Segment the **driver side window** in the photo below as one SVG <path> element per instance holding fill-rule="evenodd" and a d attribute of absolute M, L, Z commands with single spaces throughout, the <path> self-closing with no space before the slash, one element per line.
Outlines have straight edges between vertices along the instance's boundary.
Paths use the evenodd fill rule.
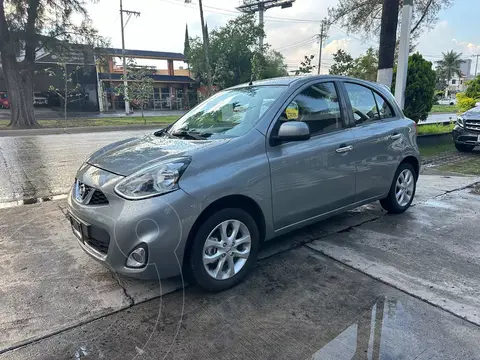
<path fill-rule="evenodd" d="M 337 93 L 333 82 L 326 82 L 313 85 L 304 90 L 294 98 L 294 100 L 286 107 L 279 121 L 301 121 L 307 123 L 310 129 L 311 136 L 322 134 L 338 130 L 343 127 Z"/>

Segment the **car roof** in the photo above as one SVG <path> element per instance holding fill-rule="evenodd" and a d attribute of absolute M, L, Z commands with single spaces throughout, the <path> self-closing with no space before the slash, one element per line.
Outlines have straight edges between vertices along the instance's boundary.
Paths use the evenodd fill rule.
<path fill-rule="evenodd" d="M 277 85 L 282 86 L 301 85 L 310 81 L 315 80 L 321 81 L 322 80 L 352 80 L 356 82 L 364 83 L 379 89 L 390 91 L 388 87 L 381 84 L 370 81 L 367 81 L 351 77 L 342 76 L 334 75 L 303 75 L 299 76 L 287 76 L 255 81 L 238 85 L 231 88 L 230 89 L 240 88 L 250 86 L 272 86 Z"/>

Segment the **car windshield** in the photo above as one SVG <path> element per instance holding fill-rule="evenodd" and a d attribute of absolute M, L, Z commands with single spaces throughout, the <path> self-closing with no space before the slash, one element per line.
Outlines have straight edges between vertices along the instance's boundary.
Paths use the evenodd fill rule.
<path fill-rule="evenodd" d="M 253 128 L 263 114 L 286 88 L 286 86 L 250 86 L 223 91 L 213 96 L 189 112 L 170 127 L 166 134 L 172 136 L 183 137 L 193 139 L 205 139 L 228 138 L 241 136 Z"/>

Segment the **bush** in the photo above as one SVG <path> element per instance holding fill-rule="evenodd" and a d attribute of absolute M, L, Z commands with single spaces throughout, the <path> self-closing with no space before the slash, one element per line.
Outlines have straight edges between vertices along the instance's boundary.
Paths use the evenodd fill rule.
<path fill-rule="evenodd" d="M 465 94 L 467 97 L 475 99 L 480 99 L 480 76 L 477 76 L 477 77 L 469 82 Z"/>
<path fill-rule="evenodd" d="M 405 105 L 404 112 L 406 116 L 417 122 L 420 120 L 425 120 L 433 106 L 434 98 L 435 86 L 437 78 L 435 71 L 432 68 L 432 63 L 424 59 L 418 52 L 409 57 L 407 80 L 405 94 Z M 394 89 L 395 85 L 394 83 L 391 88 Z"/>
<path fill-rule="evenodd" d="M 458 93 L 456 94 L 457 102 L 457 107 L 460 112 L 464 112 L 467 111 L 475 106 L 478 100 L 477 100 L 466 95 L 466 93 Z"/>

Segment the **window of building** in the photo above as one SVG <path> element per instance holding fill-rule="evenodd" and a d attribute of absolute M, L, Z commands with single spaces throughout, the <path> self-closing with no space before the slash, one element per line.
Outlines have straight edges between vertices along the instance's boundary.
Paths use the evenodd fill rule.
<path fill-rule="evenodd" d="M 338 102 L 338 98 L 334 83 L 329 82 L 325 83 L 321 83 L 311 86 L 300 93 L 286 108 L 281 118 L 282 121 L 302 121 L 308 124 L 312 136 L 330 132 L 343 128 L 343 124 L 341 118 L 340 107 Z"/>
<path fill-rule="evenodd" d="M 364 86 L 352 83 L 345 83 L 345 87 L 352 107 L 353 115 L 356 124 L 362 124 L 368 122 L 375 121 L 381 119 L 382 117 L 378 110 L 373 91 L 370 89 Z M 391 108 L 390 111 L 391 114 Z"/>
<path fill-rule="evenodd" d="M 456 83 L 456 79 L 452 79 L 451 82 L 452 80 L 452 85 L 455 85 Z"/>

